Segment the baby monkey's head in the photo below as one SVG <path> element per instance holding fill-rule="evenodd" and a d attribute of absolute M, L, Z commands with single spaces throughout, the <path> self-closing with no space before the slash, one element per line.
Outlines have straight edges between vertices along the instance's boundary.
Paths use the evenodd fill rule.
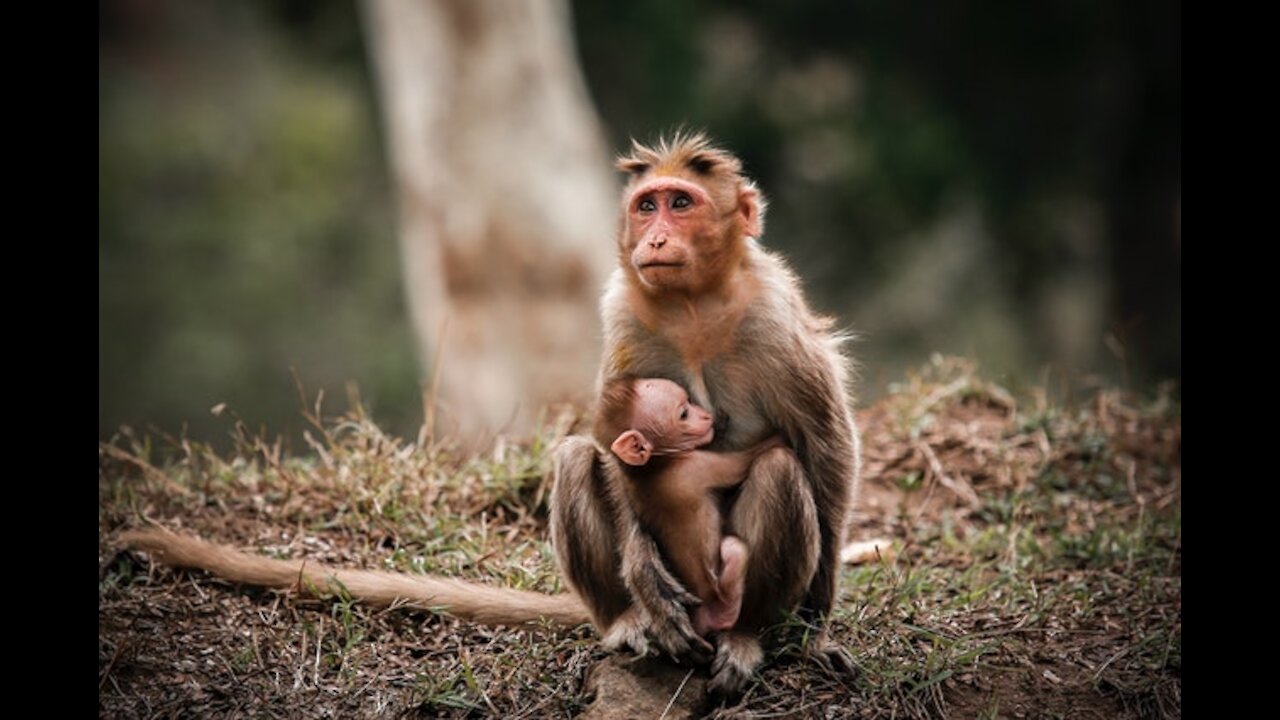
<path fill-rule="evenodd" d="M 714 436 L 712 415 L 704 409 L 691 403 L 687 393 L 679 384 L 666 379 L 626 376 L 607 381 L 602 389 L 596 413 L 594 432 L 597 442 L 610 448 L 617 457 L 628 465 L 643 466 L 654 456 L 675 455 L 701 447 L 711 442 Z"/>

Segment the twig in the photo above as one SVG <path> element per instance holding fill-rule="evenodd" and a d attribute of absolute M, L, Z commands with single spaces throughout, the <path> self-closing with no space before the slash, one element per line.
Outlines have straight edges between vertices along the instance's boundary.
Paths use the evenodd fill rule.
<path fill-rule="evenodd" d="M 99 691 L 101 691 L 103 686 L 110 676 L 118 660 L 129 645 L 127 637 L 117 647 L 106 667 L 103 672 L 102 676 L 99 683 Z"/>
<path fill-rule="evenodd" d="M 671 708 L 674 704 L 677 698 L 679 697 L 687 682 L 693 673 L 693 669 L 690 669 L 686 674 L 680 685 L 670 699 L 659 718 L 659 720 L 664 720 L 667 716 Z"/>
<path fill-rule="evenodd" d="M 957 481 L 949 477 L 945 472 L 940 461 L 928 443 L 918 440 L 915 444 L 925 457 L 935 478 L 941 484 L 974 508 L 981 507 L 981 502 L 970 484 L 964 481 Z"/>
<path fill-rule="evenodd" d="M 190 490 L 180 485 L 159 469 L 144 460 L 129 452 L 110 444 L 99 442 L 99 449 L 113 458 L 135 466 L 141 470 L 149 477 L 160 480 L 168 489 L 182 495 L 190 495 Z"/>

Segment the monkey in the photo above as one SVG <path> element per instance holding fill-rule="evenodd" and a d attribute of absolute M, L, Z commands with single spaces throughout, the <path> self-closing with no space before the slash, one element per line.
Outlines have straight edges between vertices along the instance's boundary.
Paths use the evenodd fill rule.
<path fill-rule="evenodd" d="M 605 338 L 598 387 L 624 376 L 664 378 L 689 388 L 694 402 L 714 414 L 716 434 L 707 451 L 742 451 L 777 433 L 784 443 L 760 453 L 728 500 L 725 531 L 749 548 L 738 623 L 718 636 L 711 664 L 711 691 L 726 695 L 741 693 L 763 660 L 762 637 L 792 612 L 814 629 L 807 653 L 829 669 L 852 672 L 850 657 L 826 637 L 825 620 L 836 600 L 840 551 L 859 475 L 860 443 L 851 411 L 848 384 L 851 368 L 833 321 L 810 310 L 797 278 L 781 258 L 760 245 L 766 202 L 755 184 L 743 174 L 740 160 L 699 133 L 681 133 L 648 146 L 635 141 L 616 166 L 630 177 L 621 197 L 617 264 L 600 301 Z M 599 451 L 591 437 L 568 436 L 555 448 L 550 511 L 551 540 L 565 581 L 584 602 L 607 647 L 647 653 L 650 642 L 672 657 L 702 660 L 709 651 L 687 611 L 698 603 L 665 565 L 651 533 L 627 502 L 626 473 L 617 459 Z"/>
<path fill-rule="evenodd" d="M 549 535 L 563 579 L 573 593 L 550 596 L 450 579 L 326 567 L 313 563 L 266 558 L 156 528 L 127 531 L 119 537 L 123 544 L 175 565 L 203 569 L 235 582 L 321 592 L 344 589 L 351 597 L 376 604 L 405 601 L 487 624 L 594 624 L 606 649 L 648 653 L 651 644 L 674 658 L 711 662 L 711 691 L 727 695 L 742 691 L 763 659 L 762 635 L 790 611 L 816 626 L 810 655 L 830 668 L 851 671 L 848 655 L 827 641 L 823 623 L 836 598 L 840 549 L 859 474 L 860 444 L 851 412 L 847 387 L 850 368 L 832 321 L 809 310 L 797 279 L 781 258 L 759 245 L 766 202 L 737 159 L 699 134 L 680 134 L 649 146 L 636 142 L 616 165 L 631 176 L 623 192 L 617 245 L 619 262 L 600 299 L 605 341 L 597 386 L 622 376 L 665 378 L 690 389 L 693 401 L 713 415 L 715 432 L 707 451 L 742 451 L 777 433 L 783 443 L 759 453 L 728 501 L 725 529 L 748 548 L 738 621 L 711 645 L 696 632 L 687 610 L 701 603 L 666 566 L 657 543 L 631 507 L 620 462 L 588 436 L 566 436 L 552 451 Z"/>
<path fill-rule="evenodd" d="M 732 628 L 740 612 L 747 548 L 739 538 L 721 533 L 722 517 L 715 491 L 738 486 L 757 455 L 781 442 L 774 437 L 746 452 L 718 453 L 697 450 L 713 440 L 712 416 L 704 409 L 692 404 L 685 389 L 666 379 L 621 377 L 607 383 L 600 392 L 593 433 L 598 443 L 612 449 L 627 477 L 630 502 L 642 524 L 653 529 L 660 546 L 673 565 L 677 575 L 700 601 L 692 619 L 694 630 L 700 636 Z"/>

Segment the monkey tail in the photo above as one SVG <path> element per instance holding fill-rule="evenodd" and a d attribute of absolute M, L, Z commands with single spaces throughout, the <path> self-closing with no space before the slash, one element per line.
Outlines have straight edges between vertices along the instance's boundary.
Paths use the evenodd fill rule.
<path fill-rule="evenodd" d="M 591 621 L 582 601 L 570 594 L 550 595 L 508 588 L 501 588 L 463 580 L 380 571 L 334 568 L 302 560 L 281 560 L 254 555 L 159 528 L 125 531 L 119 538 L 126 547 L 148 552 L 161 561 L 175 566 L 200 569 L 234 582 L 273 588 L 293 588 L 318 596 L 343 594 L 376 605 L 390 605 L 398 601 L 413 607 L 442 611 L 464 619 L 487 625 L 512 625 L 535 624 L 545 621 L 562 626 L 574 626 Z"/>

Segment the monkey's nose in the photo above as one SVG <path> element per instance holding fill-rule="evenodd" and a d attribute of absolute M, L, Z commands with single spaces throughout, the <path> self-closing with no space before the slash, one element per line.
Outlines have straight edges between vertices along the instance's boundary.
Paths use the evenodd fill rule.
<path fill-rule="evenodd" d="M 659 248 L 666 244 L 667 239 L 663 236 L 657 236 L 650 239 L 649 243 L 654 249 Z"/>

